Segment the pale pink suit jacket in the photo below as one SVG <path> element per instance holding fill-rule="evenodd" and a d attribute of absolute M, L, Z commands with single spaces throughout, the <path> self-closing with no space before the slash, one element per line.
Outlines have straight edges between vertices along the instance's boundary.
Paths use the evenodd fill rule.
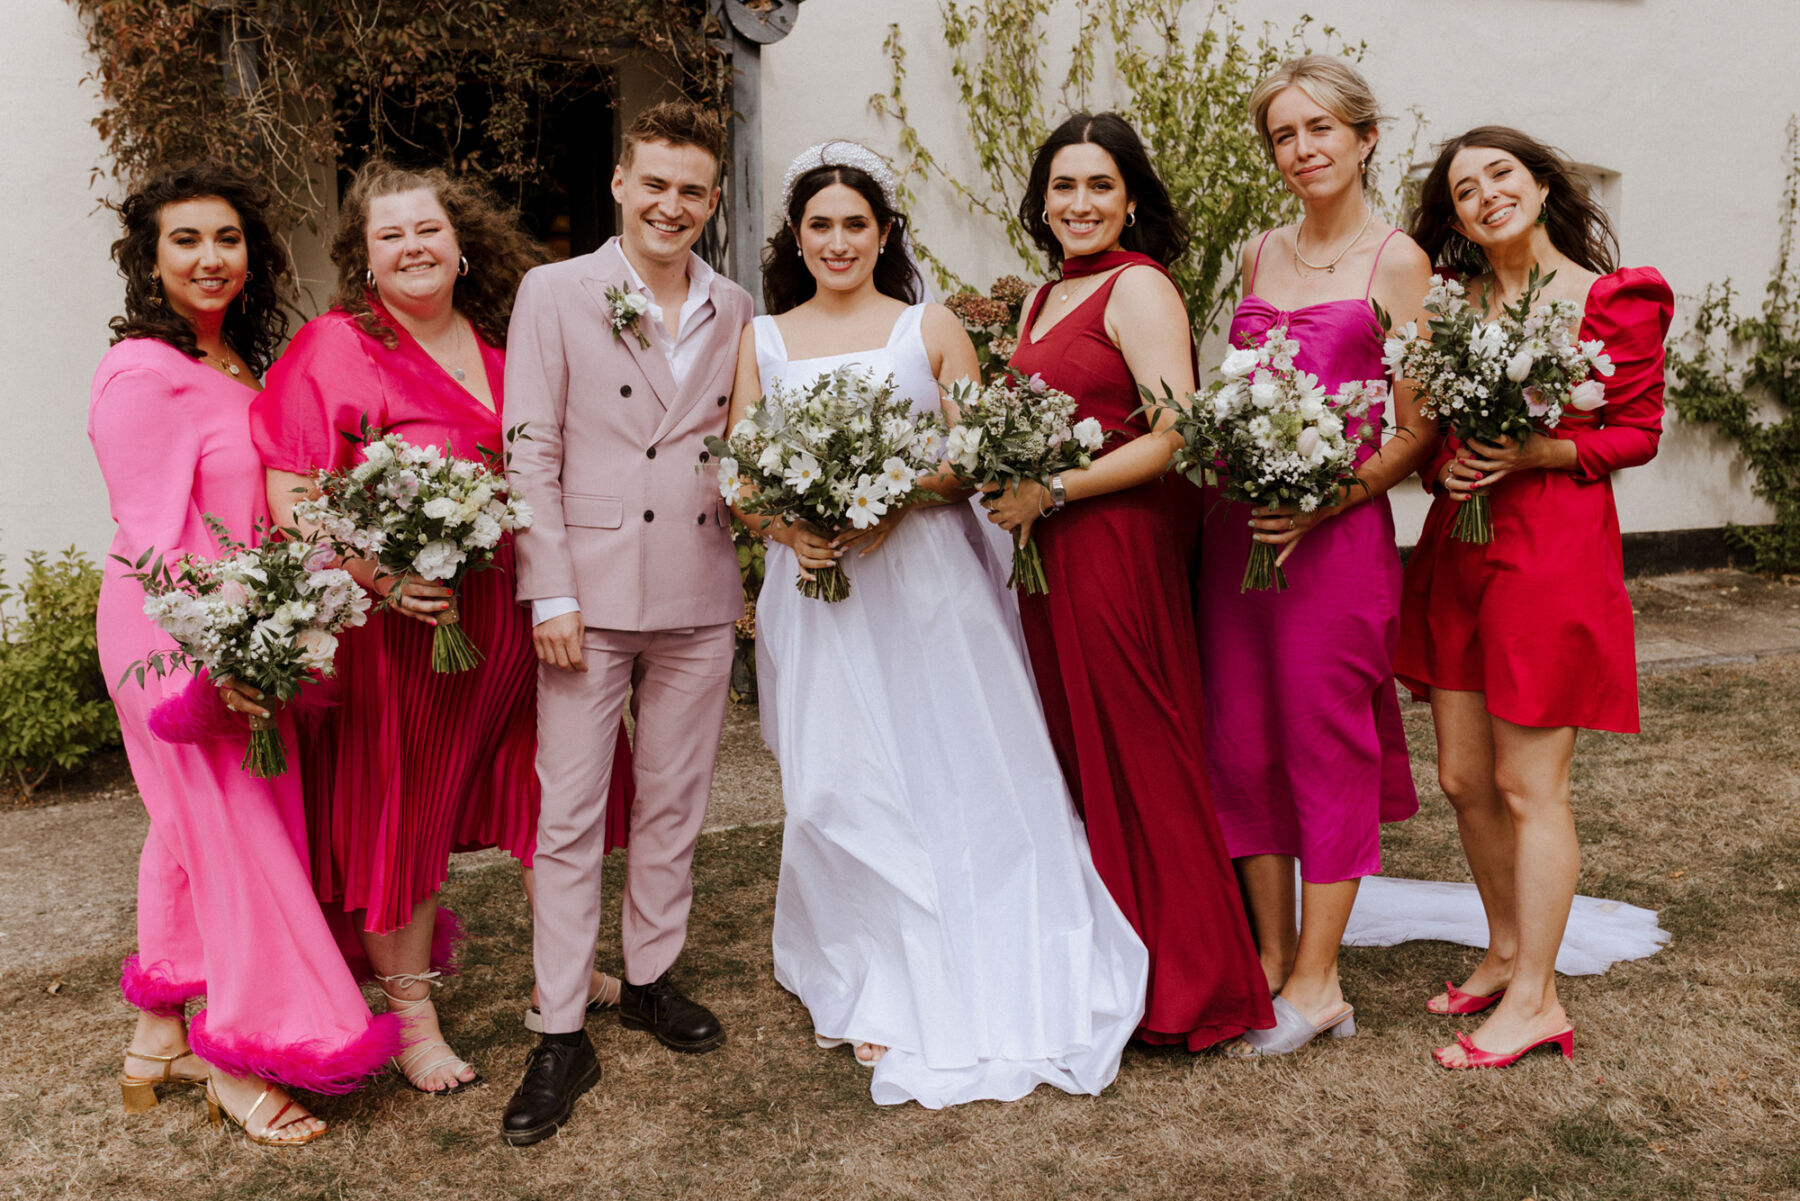
<path fill-rule="evenodd" d="M 735 370 L 737 342 L 754 309 L 746 291 L 719 275 L 709 285 L 714 312 L 692 371 L 680 389 L 658 344 L 642 349 L 631 332 L 614 336 L 605 291 L 629 286 L 626 264 L 615 243 L 589 255 L 535 269 L 527 275 L 516 300 L 509 337 L 507 424 L 527 423 L 526 436 L 512 443 L 514 479 L 533 510 L 534 524 L 517 538 L 519 601 L 575 596 L 586 627 L 628 631 L 672 630 L 716 625 L 738 619 L 744 604 L 729 520 L 704 437 L 723 432 Z"/>

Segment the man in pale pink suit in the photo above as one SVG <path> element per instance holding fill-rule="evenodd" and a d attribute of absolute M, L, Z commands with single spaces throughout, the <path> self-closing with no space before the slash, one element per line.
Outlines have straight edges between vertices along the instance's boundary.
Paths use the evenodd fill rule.
<path fill-rule="evenodd" d="M 600 916 L 605 807 L 617 724 L 629 694 L 636 717 L 635 783 L 623 899 L 621 1021 L 679 1051 L 709 1051 L 725 1039 L 716 1017 L 673 987 L 668 974 L 683 945 L 692 895 L 691 859 L 708 800 L 721 732 L 742 592 L 729 524 L 703 438 L 723 432 L 739 339 L 754 307 L 743 289 L 717 275 L 691 249 L 718 203 L 724 130 L 717 117 L 678 101 L 647 109 L 630 127 L 611 188 L 622 209 L 622 234 L 592 254 L 535 269 L 526 276 L 512 311 L 506 372 L 507 425 L 526 427 L 511 447 L 514 479 L 536 518 L 517 540 L 518 600 L 531 605 L 539 664 L 537 767 L 543 794 L 537 845 L 534 953 L 543 1034 L 503 1118 L 502 1137 L 517 1146 L 554 1134 L 601 1072 L 584 1028 Z"/>

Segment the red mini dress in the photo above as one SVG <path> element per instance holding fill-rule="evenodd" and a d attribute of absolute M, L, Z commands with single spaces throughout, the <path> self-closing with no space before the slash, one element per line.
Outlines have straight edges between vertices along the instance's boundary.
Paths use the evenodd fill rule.
<path fill-rule="evenodd" d="M 1598 278 L 1589 293 L 1578 337 L 1603 341 L 1616 370 L 1606 381 L 1606 405 L 1592 414 L 1567 411 L 1560 426 L 1542 435 L 1577 442 L 1578 465 L 1574 471 L 1532 470 L 1508 475 L 1491 488 L 1493 538 L 1483 546 L 1450 537 L 1457 502 L 1440 488 L 1404 573 L 1396 675 L 1421 700 L 1434 688 L 1484 693 L 1486 712 L 1517 725 L 1546 728 L 1570 726 L 1635 734 L 1640 729 L 1632 609 L 1624 584 L 1620 530 L 1609 473 L 1653 459 L 1660 438 L 1664 385 L 1664 340 L 1672 317 L 1673 295 L 1665 279 L 1653 268 L 1624 268 Z M 1458 444 L 1451 438 L 1427 479 L 1433 483 Z"/>

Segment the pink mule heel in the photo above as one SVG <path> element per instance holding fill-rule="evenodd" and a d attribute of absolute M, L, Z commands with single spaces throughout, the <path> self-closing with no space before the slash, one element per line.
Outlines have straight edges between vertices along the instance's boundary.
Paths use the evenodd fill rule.
<path fill-rule="evenodd" d="M 1465 1063 L 1453 1064 L 1445 1061 L 1443 1053 L 1447 1048 L 1434 1048 L 1433 1058 L 1442 1067 L 1451 1070 L 1502 1068 L 1514 1065 L 1530 1052 L 1546 1046 L 1554 1046 L 1561 1051 L 1566 1060 L 1572 1061 L 1574 1040 L 1572 1027 L 1561 1032 L 1536 1041 L 1511 1054 L 1504 1054 L 1486 1051 L 1476 1046 L 1466 1034 L 1459 1031 L 1456 1035 L 1457 1044 L 1464 1050 Z"/>

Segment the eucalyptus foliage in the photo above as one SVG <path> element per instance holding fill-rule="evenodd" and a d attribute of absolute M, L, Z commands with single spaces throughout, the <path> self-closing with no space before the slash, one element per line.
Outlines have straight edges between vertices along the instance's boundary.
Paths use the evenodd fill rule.
<path fill-rule="evenodd" d="M 1711 423 L 1733 440 L 1754 475 L 1752 490 L 1775 509 L 1775 523 L 1765 527 L 1727 526 L 1727 540 L 1750 555 L 1756 571 L 1800 572 L 1800 265 L 1795 258 L 1795 227 L 1800 198 L 1800 120 L 1790 117 L 1787 127 L 1787 174 L 1784 188 L 1777 262 L 1758 313 L 1740 314 L 1732 281 L 1709 285 L 1702 294 L 1690 334 L 1670 345 L 1668 356 L 1669 402 L 1680 416 L 1689 421 Z"/>
<path fill-rule="evenodd" d="M 979 164 L 978 179 L 958 178 L 914 122 L 907 83 L 907 53 L 897 24 L 890 25 L 886 45 L 892 66 L 891 87 L 869 100 L 877 111 L 897 119 L 902 150 L 909 160 L 901 182 L 905 201 L 914 201 L 914 180 L 947 184 L 971 212 L 998 221 L 1015 252 L 1041 277 L 1049 268 L 1015 218 L 1035 149 L 1070 111 L 1116 110 L 1135 126 L 1195 235 L 1189 254 L 1171 272 L 1187 300 L 1190 320 L 1201 335 L 1219 328 L 1239 288 L 1238 248 L 1253 234 L 1294 219 L 1297 213 L 1248 118 L 1247 99 L 1258 81 L 1281 60 L 1310 51 L 1311 17 L 1283 31 L 1266 22 L 1254 31 L 1238 20 L 1234 0 L 942 0 L 943 39 L 951 50 L 956 109 Z M 1047 72 L 1048 22 L 1054 10 L 1073 15 L 1074 34 L 1060 75 Z M 1317 26 L 1322 51 L 1360 61 L 1365 44 L 1348 42 L 1333 26 Z M 922 245 L 919 253 L 948 291 L 964 287 L 954 271 Z"/>

